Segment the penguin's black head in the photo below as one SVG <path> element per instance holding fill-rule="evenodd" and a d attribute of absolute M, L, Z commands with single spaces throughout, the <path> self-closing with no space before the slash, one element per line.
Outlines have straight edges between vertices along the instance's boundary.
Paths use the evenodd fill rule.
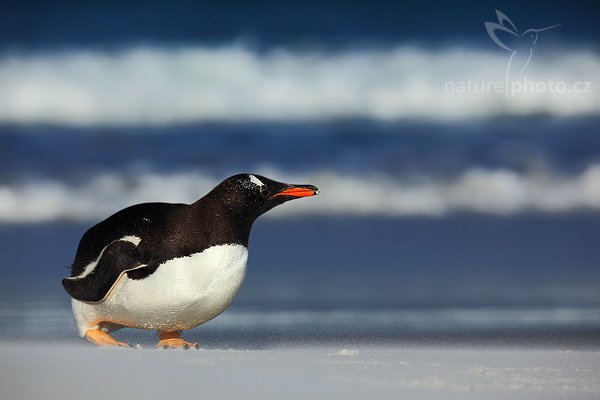
<path fill-rule="evenodd" d="M 218 193 L 219 197 L 231 214 L 252 221 L 264 213 L 273 208 L 290 200 L 304 197 L 317 195 L 319 191 L 317 187 L 310 185 L 295 185 L 279 182 L 259 175 L 247 174 L 239 174 L 229 177 L 222 182 L 210 193 Z"/>

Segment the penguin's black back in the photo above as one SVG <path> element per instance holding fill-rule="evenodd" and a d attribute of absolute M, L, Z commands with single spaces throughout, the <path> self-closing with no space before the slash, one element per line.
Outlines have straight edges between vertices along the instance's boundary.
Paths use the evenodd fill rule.
<path fill-rule="evenodd" d="M 188 205 L 182 204 L 158 203 L 145 203 L 128 207 L 116 213 L 92 227 L 81 238 L 71 272 L 71 276 L 76 276 L 82 273 L 87 265 L 98 257 L 102 249 L 114 241 L 126 236 L 137 236 L 143 240 L 158 235 L 164 235 L 168 232 L 169 221 L 177 212 L 183 210 Z"/>

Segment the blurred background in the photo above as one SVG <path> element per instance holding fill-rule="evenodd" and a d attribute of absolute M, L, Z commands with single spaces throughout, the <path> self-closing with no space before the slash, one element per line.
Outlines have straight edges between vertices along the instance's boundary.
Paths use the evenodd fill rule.
<path fill-rule="evenodd" d="M 193 202 L 230 174 L 250 172 L 293 183 L 311 183 L 321 188 L 321 196 L 287 204 L 257 221 L 252 232 L 247 280 L 235 304 L 224 314 L 187 335 L 207 347 L 255 347 L 317 341 L 463 341 L 600 345 L 600 49 L 599 6 L 593 1 L 526 3 L 519 1 L 333 1 L 329 2 L 119 1 L 56 1 L 0 1 L 0 333 L 4 340 L 79 341 L 71 317 L 69 300 L 59 281 L 68 274 L 80 237 L 89 227 L 127 205 L 150 201 Z M 519 42 L 520 52 L 534 49 L 528 66 L 516 80 L 542 84 L 510 95 L 486 85 L 505 82 L 510 52 L 494 44 L 483 22 L 498 22 L 496 8 L 508 16 L 520 34 L 529 29 L 564 24 L 540 33 L 535 44 Z M 116 334 L 144 344 L 154 340 L 153 332 L 133 331 Z M 560 92 L 550 90 L 549 81 L 562 83 Z"/>

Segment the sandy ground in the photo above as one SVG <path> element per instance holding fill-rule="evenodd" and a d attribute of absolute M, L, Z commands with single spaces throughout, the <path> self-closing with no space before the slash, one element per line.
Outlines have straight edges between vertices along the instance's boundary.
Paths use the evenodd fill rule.
<path fill-rule="evenodd" d="M 140 399 L 216 398 L 297 399 L 321 398 L 334 399 L 395 398 L 425 399 L 430 398 L 463 399 L 600 399 L 600 351 L 593 350 L 577 351 L 544 349 L 443 347 L 420 346 L 386 347 L 363 346 L 347 348 L 327 346 L 311 346 L 265 350 L 205 350 L 101 349 L 83 346 L 0 343 L 0 385 L 3 399 L 100 399 L 129 397 Z"/>

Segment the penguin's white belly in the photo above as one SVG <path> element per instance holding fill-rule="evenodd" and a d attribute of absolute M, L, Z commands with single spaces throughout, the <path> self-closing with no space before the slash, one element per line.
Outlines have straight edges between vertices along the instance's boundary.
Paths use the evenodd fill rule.
<path fill-rule="evenodd" d="M 170 260 L 160 265 L 154 273 L 143 279 L 135 280 L 123 275 L 104 302 L 96 304 L 84 303 L 76 300 L 72 301 L 73 312 L 79 332 L 83 336 L 87 330 L 105 326 L 110 329 L 112 325 L 169 331 L 191 329 L 219 315 L 230 305 L 237 294 L 244 280 L 248 255 L 246 247 L 239 245 L 218 245 L 189 256 Z"/>

